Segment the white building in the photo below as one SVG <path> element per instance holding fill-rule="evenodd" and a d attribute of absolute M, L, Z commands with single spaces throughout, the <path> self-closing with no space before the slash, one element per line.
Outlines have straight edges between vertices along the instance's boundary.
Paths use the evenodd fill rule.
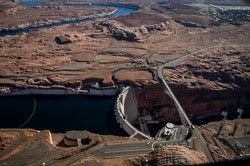
<path fill-rule="evenodd" d="M 167 123 L 164 129 L 164 135 L 169 135 L 174 133 L 174 124 L 172 123 Z"/>

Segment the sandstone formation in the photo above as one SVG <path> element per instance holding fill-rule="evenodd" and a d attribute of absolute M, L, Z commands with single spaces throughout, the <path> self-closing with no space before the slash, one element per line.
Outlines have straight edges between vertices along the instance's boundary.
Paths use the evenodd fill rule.
<path fill-rule="evenodd" d="M 205 16 L 199 13 L 199 9 L 190 5 L 182 5 L 168 1 L 134 0 L 121 0 L 111 2 L 140 9 L 132 14 L 109 18 L 96 19 L 91 21 L 63 25 L 50 28 L 34 30 L 15 35 L 0 36 L 0 96 L 25 89 L 65 89 L 75 91 L 85 90 L 92 86 L 96 88 L 117 88 L 126 85 L 132 85 L 136 93 L 139 115 L 152 115 L 152 119 L 159 122 L 174 121 L 179 120 L 179 116 L 173 102 L 164 92 L 164 88 L 157 76 L 157 68 L 161 65 L 198 50 L 213 46 L 228 45 L 224 47 L 209 49 L 191 56 L 183 62 L 178 63 L 175 67 L 167 68 L 163 70 L 164 77 L 187 113 L 191 120 L 214 115 L 220 115 L 223 110 L 235 111 L 240 105 L 244 110 L 248 110 L 250 103 L 250 58 L 249 47 L 250 43 L 249 22 L 243 21 L 236 25 L 226 21 L 217 22 L 209 16 Z M 23 165 L 33 164 L 41 165 L 45 157 L 48 164 L 68 165 L 73 164 L 99 164 L 103 162 L 107 165 L 117 164 L 126 165 L 135 165 L 140 163 L 140 158 L 103 160 L 94 155 L 87 155 L 100 148 L 107 142 L 109 143 L 136 140 L 123 137 L 105 136 L 97 136 L 93 149 L 67 148 L 63 145 L 64 134 L 52 134 L 52 144 L 49 131 L 28 130 L 0 130 L 0 161 L 17 163 L 12 158 L 18 158 Z M 36 7 L 17 7 L 17 1 L 0 0 L 0 4 L 8 4 L 0 8 L 0 26 L 2 32 L 38 26 L 104 16 L 114 13 L 116 9 L 112 7 L 72 7 L 68 6 Z M 193 141 L 194 151 L 182 146 L 164 147 L 156 150 L 148 156 L 149 161 L 160 165 L 161 161 L 166 161 L 170 164 L 198 164 L 206 162 L 201 146 L 197 141 Z M 214 122 L 200 127 L 203 135 L 213 158 L 217 161 L 237 158 L 235 153 L 226 145 L 219 141 L 222 137 L 230 135 L 235 121 L 226 121 L 226 125 L 218 140 L 229 154 L 220 149 L 212 136 L 217 133 L 221 122 Z M 54 0 L 39 2 L 45 4 L 56 4 L 60 3 L 69 4 L 110 3 L 108 0 L 82 1 L 78 0 L 64 1 Z M 242 135 L 249 135 L 248 122 L 244 120 L 235 134 Z M 72 155 L 78 155 L 82 150 L 86 158 L 76 161 Z M 23 160 L 27 154 L 32 156 L 27 160 Z M 34 149 L 40 152 L 34 153 Z"/>
<path fill-rule="evenodd" d="M 18 136 L 18 133 L 14 132 L 8 132 L 10 133 L 5 134 L 7 133 L 0 133 L 0 153 L 2 153 L 15 141 Z"/>
<path fill-rule="evenodd" d="M 185 147 L 179 146 L 168 146 L 166 147 L 161 147 L 157 149 L 156 149 L 147 156 L 149 157 L 145 157 L 149 160 L 148 161 L 146 165 L 153 166 L 176 165 L 189 165 L 200 164 L 206 162 L 206 158 L 203 154 L 198 151 L 191 150 Z"/>
<path fill-rule="evenodd" d="M 131 138 L 114 136 L 110 135 L 103 135 L 103 136 L 91 133 L 88 133 L 89 137 L 91 137 L 91 141 L 89 144 L 78 147 L 67 147 L 64 143 L 65 134 L 55 133 L 51 133 L 47 130 L 39 131 L 31 129 L 0 129 L 0 163 L 7 163 L 11 165 L 40 165 L 44 163 L 54 165 L 62 165 L 62 166 L 70 164 L 83 163 L 88 164 L 103 163 L 107 162 L 103 158 L 98 156 L 96 152 L 104 146 L 104 143 L 114 143 L 118 141 L 120 142 L 137 141 L 136 139 Z M 125 165 L 129 166 L 134 161 L 134 157 L 125 159 L 126 162 L 123 161 Z M 113 159 L 112 161 L 108 160 L 108 163 L 115 163 L 120 162 L 121 159 Z M 137 157 L 136 161 L 139 162 L 140 161 Z M 93 161 L 90 159 L 96 159 Z M 80 157 L 84 156 L 84 158 Z M 74 158 L 74 160 L 71 159 Z"/>
<path fill-rule="evenodd" d="M 107 27 L 112 36 L 118 40 L 125 40 L 133 42 L 137 42 L 141 40 L 143 35 L 150 35 L 150 32 L 153 31 L 163 31 L 168 30 L 168 26 L 169 22 L 163 22 L 159 24 L 149 25 L 142 25 L 138 27 L 127 27 L 118 22 L 111 20 L 107 20 L 109 21 L 104 21 L 99 24 L 106 27 Z M 122 17 L 121 20 L 123 20 Z"/>
<path fill-rule="evenodd" d="M 147 81 L 153 78 L 153 74 L 149 71 L 143 70 L 130 70 L 126 71 L 122 70 L 116 71 L 113 77 L 114 81 L 118 84 L 130 84 L 134 86 L 139 86 L 147 83 Z"/>
<path fill-rule="evenodd" d="M 219 129 L 223 124 L 223 122 L 221 121 L 210 122 L 206 124 L 199 126 L 199 129 L 201 129 L 203 133 L 203 137 L 204 137 L 207 143 L 210 153 L 211 151 L 212 156 L 215 160 L 216 161 L 233 160 L 241 158 L 232 148 L 225 140 L 225 138 L 232 138 L 232 135 L 234 128 L 236 120 L 226 120 L 223 129 L 220 133 L 217 139 L 212 138 L 212 136 L 216 136 L 218 133 Z M 250 130 L 249 119 L 241 119 L 239 124 L 235 133 L 235 138 L 238 138 L 244 136 L 247 138 L 250 134 Z"/>
<path fill-rule="evenodd" d="M 197 50 L 213 46 L 226 45 L 232 46 L 211 49 L 195 54 L 184 62 L 178 64 L 173 68 L 164 69 L 164 76 L 190 118 L 200 118 L 213 115 L 219 115 L 221 111 L 229 108 L 236 109 L 242 104 L 245 109 L 249 103 L 249 51 L 248 46 L 244 47 L 240 45 L 249 45 L 250 36 L 249 31 L 250 27 L 249 22 L 242 21 L 240 27 L 228 22 L 215 22 L 211 17 L 200 14 L 198 8 L 188 5 L 180 5 L 175 3 L 143 1 L 126 1 L 127 5 L 139 4 L 140 9 L 130 15 L 119 16 L 115 18 L 106 18 L 72 24 L 68 24 L 46 29 L 35 30 L 12 36 L 4 36 L 0 38 L 0 91 L 4 94 L 23 89 L 33 88 L 50 89 L 48 88 L 69 89 L 76 91 L 85 89 L 92 85 L 99 87 L 118 87 L 131 84 L 135 90 L 138 101 L 138 107 L 140 115 L 151 114 L 154 120 L 162 122 L 179 120 L 177 112 L 172 101 L 164 92 L 163 86 L 157 77 L 157 67 L 165 63 Z M 9 18 L 13 18 L 13 22 L 6 22 L 4 18 L 0 19 L 0 26 L 18 26 L 13 24 L 15 19 L 19 19 L 18 25 L 23 25 L 21 17 L 27 16 L 28 20 L 35 21 L 26 15 L 37 11 L 41 19 L 47 19 L 48 15 L 42 16 L 41 14 L 55 12 L 53 17 L 59 19 L 56 13 L 63 14 L 63 19 L 70 17 L 76 18 L 88 15 L 96 15 L 114 11 L 114 8 L 64 7 L 42 7 L 11 9 L 7 13 L 16 11 L 16 15 L 8 15 Z M 69 3 L 76 4 L 81 2 L 74 0 Z M 125 4 L 124 0 L 120 0 L 119 4 Z M 45 3 L 57 3 L 54 1 Z M 91 1 L 83 1 L 88 4 Z M 24 12 L 20 16 L 18 12 Z M 5 13 L 1 14 L 7 17 Z"/>
<path fill-rule="evenodd" d="M 56 40 L 57 44 L 66 44 L 71 43 L 75 41 L 80 40 L 78 35 L 72 35 L 74 36 L 66 34 L 62 36 L 59 36 L 55 37 L 55 42 Z"/>
<path fill-rule="evenodd" d="M 248 70 L 249 52 L 249 48 L 242 48 L 244 52 L 239 52 L 232 48 L 227 48 L 227 52 L 223 51 L 214 49 L 211 51 L 207 51 L 201 54 L 194 55 L 188 60 L 172 69 L 165 69 L 164 72 L 165 78 L 173 89 L 176 94 L 182 94 L 177 96 L 190 117 L 194 117 L 201 115 L 199 110 L 203 110 L 203 116 L 214 115 L 218 114 L 220 110 L 224 110 L 233 106 L 239 106 L 243 101 L 246 105 L 249 104 L 249 83 L 250 79 Z M 174 118 L 173 113 L 170 113 L 173 109 L 172 105 L 168 98 L 163 98 L 157 103 L 165 104 L 166 106 L 157 111 L 155 115 Z M 158 95 L 156 91 L 154 95 Z"/>
<path fill-rule="evenodd" d="M 18 7 L 11 8 L 4 10 L 4 14 L 9 15 L 16 15 L 19 10 L 23 10 L 27 8 L 25 7 L 18 6 Z"/>

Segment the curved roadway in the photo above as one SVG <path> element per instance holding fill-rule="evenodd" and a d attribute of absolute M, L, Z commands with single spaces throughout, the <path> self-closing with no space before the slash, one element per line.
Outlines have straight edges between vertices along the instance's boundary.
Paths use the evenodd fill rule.
<path fill-rule="evenodd" d="M 192 126 L 192 122 L 189 119 L 184 110 L 180 104 L 172 91 L 164 78 L 162 72 L 164 68 L 174 67 L 178 64 L 184 61 L 190 56 L 195 54 L 201 52 L 211 49 L 217 48 L 228 47 L 233 47 L 237 46 L 250 47 L 250 45 L 222 45 L 220 46 L 214 46 L 198 50 L 188 54 L 182 57 L 176 59 L 172 61 L 166 63 L 161 66 L 157 69 L 157 73 L 159 78 L 163 83 L 165 86 L 167 90 L 167 92 L 166 92 L 174 102 L 179 113 L 181 117 L 184 117 L 186 122 L 182 122 L 182 123 L 191 127 Z"/>
<path fill-rule="evenodd" d="M 250 45 L 223 45 L 219 46 L 214 46 L 198 50 L 188 54 L 182 57 L 176 59 L 172 61 L 168 62 L 164 64 L 158 68 L 157 73 L 159 78 L 163 83 L 166 88 L 167 91 L 165 91 L 173 101 L 174 102 L 179 114 L 181 118 L 182 123 L 187 126 L 191 127 L 194 129 L 194 133 L 201 144 L 204 150 L 206 155 L 209 162 L 213 162 L 214 161 L 207 147 L 206 143 L 204 139 L 198 130 L 199 129 L 194 128 L 193 124 L 192 123 L 188 117 L 186 113 L 175 96 L 171 89 L 164 78 L 162 72 L 164 68 L 174 67 L 178 64 L 184 61 L 190 56 L 207 50 L 216 48 L 241 46 L 246 47 L 250 47 Z"/>

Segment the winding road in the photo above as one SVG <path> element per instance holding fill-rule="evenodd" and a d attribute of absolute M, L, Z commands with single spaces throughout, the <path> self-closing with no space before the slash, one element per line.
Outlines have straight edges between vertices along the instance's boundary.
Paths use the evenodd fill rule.
<path fill-rule="evenodd" d="M 213 46 L 198 50 L 188 54 L 182 57 L 176 59 L 172 61 L 168 62 L 164 64 L 158 68 L 157 73 L 159 78 L 163 83 L 166 89 L 166 91 L 165 91 L 173 101 L 174 102 L 180 116 L 183 125 L 191 127 L 194 129 L 194 134 L 197 138 L 198 140 L 201 144 L 204 150 L 206 155 L 209 162 L 214 162 L 210 152 L 209 151 L 205 141 L 203 137 L 197 128 L 195 128 L 184 110 L 177 99 L 169 86 L 163 76 L 163 69 L 166 68 L 172 68 L 176 66 L 178 64 L 184 61 L 192 55 L 208 50 L 216 48 L 229 47 L 250 47 L 250 45 L 216 45 L 218 46 Z"/>
<path fill-rule="evenodd" d="M 177 99 L 169 86 L 163 76 L 163 74 L 162 72 L 164 68 L 172 68 L 176 66 L 176 65 L 185 61 L 190 56 L 195 54 L 198 53 L 208 50 L 216 48 L 229 47 L 250 47 L 250 45 L 223 45 L 219 46 L 213 46 L 198 50 L 181 57 L 174 60 L 166 63 L 159 67 L 158 67 L 157 71 L 158 77 L 163 83 L 167 91 L 165 91 L 174 102 L 179 113 L 183 124 L 187 126 L 193 127 L 193 125 L 192 123 L 186 114 L 184 110 Z"/>
<path fill-rule="evenodd" d="M 194 130 L 194 134 L 197 138 L 201 144 L 204 150 L 209 162 L 213 162 L 214 161 L 209 151 L 205 141 L 203 137 L 200 133 L 198 129 L 194 127 L 191 121 L 182 107 L 164 78 L 163 73 L 163 69 L 166 68 L 174 67 L 178 64 L 184 61 L 192 55 L 208 50 L 216 48 L 229 47 L 250 47 L 250 45 L 216 45 L 218 46 L 214 46 L 198 50 L 197 50 L 182 57 L 176 59 L 172 61 L 166 63 L 161 66 L 158 67 L 157 73 L 159 78 L 163 83 L 166 89 L 165 93 L 166 92 L 174 102 L 179 114 L 181 118 L 182 123 L 187 126 L 192 127 Z M 134 156 L 140 154 L 144 154 L 149 152 L 152 151 L 153 143 L 166 143 L 170 141 L 160 141 L 162 142 L 151 140 L 149 145 L 146 144 L 149 143 L 144 141 L 132 143 L 117 144 L 107 145 L 102 149 L 101 154 L 104 158 L 121 157 L 130 156 Z M 48 26 L 42 26 L 35 28 L 28 28 L 24 30 L 20 30 L 15 33 L 12 32 L 12 34 L 22 33 L 22 32 L 34 29 L 45 28 L 52 27 L 52 25 Z M 17 130 L 18 131 L 14 130 L 12 131 L 19 132 L 20 132 L 20 136 L 16 142 L 16 143 L 12 145 L 9 149 L 12 149 L 14 145 L 16 145 L 21 138 L 25 135 L 21 131 Z M 32 117 L 34 114 L 36 106 L 36 102 L 34 98 L 34 109 L 29 119 L 22 125 L 20 127 L 24 126 Z M 132 10 L 126 13 L 124 13 L 119 10 L 121 14 L 128 14 L 133 12 Z M 9 32 L 4 34 L 0 35 L 1 36 L 8 35 Z M 116 15 L 112 15 L 108 17 L 110 17 L 119 15 L 117 12 Z M 66 24 L 75 23 L 77 23 L 73 21 L 69 23 Z M 56 24 L 53 26 L 61 25 L 63 24 Z M 87 20 L 81 20 L 84 21 L 88 21 L 89 19 Z M 176 143 L 179 143 L 177 139 Z M 121 7 L 117 7 L 118 9 L 120 8 L 121 9 Z M 35 5 L 38 6 L 40 5 Z"/>

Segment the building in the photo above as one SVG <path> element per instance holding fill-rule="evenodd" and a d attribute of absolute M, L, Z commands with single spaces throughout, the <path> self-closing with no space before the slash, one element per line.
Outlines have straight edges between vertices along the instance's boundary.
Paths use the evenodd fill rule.
<path fill-rule="evenodd" d="M 85 131 L 67 131 L 64 140 L 64 144 L 68 146 L 81 146 L 87 144 L 91 141 L 89 134 L 89 132 Z"/>
<path fill-rule="evenodd" d="M 167 123 L 164 128 L 164 135 L 169 135 L 174 133 L 174 124 L 172 123 Z"/>

